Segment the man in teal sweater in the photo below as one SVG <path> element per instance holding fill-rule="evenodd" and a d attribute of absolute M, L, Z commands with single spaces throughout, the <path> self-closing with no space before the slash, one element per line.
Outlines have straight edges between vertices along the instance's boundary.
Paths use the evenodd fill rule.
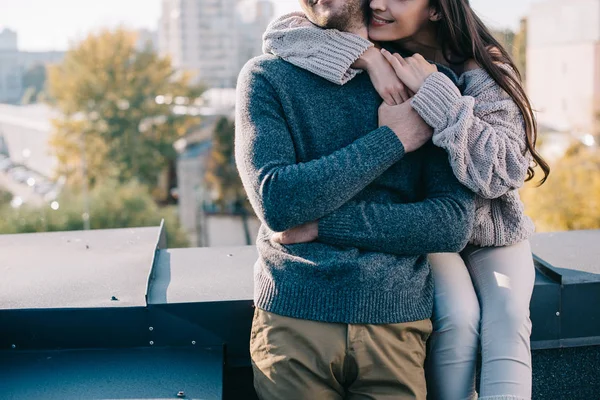
<path fill-rule="evenodd" d="M 250 340 L 256 390 L 262 399 L 340 399 L 360 395 L 370 398 L 425 399 L 424 371 L 425 342 L 431 331 L 433 285 L 426 254 L 438 252 L 457 252 L 463 249 L 470 236 L 474 211 L 473 194 L 455 179 L 444 151 L 428 143 L 432 131 L 408 104 L 380 107 L 382 101 L 365 73 L 343 86 L 336 85 L 269 54 L 249 61 L 239 76 L 236 124 L 236 158 L 241 178 L 255 212 L 262 222 L 257 240 L 259 258 L 255 265 L 255 313 Z M 302 0 L 306 13 L 320 26 L 343 28 L 363 22 L 362 0 Z M 285 245 L 273 235 L 313 221 L 318 230 L 315 241 Z"/>

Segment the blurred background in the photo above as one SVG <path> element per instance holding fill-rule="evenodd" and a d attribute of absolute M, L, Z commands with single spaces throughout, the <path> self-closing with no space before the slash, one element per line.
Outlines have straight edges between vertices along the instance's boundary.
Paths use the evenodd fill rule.
<path fill-rule="evenodd" d="M 0 234 L 152 226 L 165 219 L 171 248 L 252 244 L 258 227 L 238 178 L 233 158 L 235 89 L 237 74 L 248 59 L 261 54 L 261 36 L 271 19 L 300 8 L 295 0 L 106 0 L 99 2 L 68 0 L 0 0 Z M 513 56 L 522 74 L 540 124 L 538 148 L 554 169 L 547 183 L 538 189 L 533 181 L 522 190 L 522 197 L 540 232 L 600 228 L 600 0 L 503 0 L 471 0 L 471 4 Z"/>

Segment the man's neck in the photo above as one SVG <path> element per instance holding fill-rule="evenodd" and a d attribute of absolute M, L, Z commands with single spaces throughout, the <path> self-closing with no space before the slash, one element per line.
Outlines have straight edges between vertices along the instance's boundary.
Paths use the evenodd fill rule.
<path fill-rule="evenodd" d="M 369 40 L 368 30 L 366 26 L 362 24 L 360 25 L 355 26 L 357 27 L 350 27 L 347 31 L 347 32 L 360 36 L 365 39 Z"/>

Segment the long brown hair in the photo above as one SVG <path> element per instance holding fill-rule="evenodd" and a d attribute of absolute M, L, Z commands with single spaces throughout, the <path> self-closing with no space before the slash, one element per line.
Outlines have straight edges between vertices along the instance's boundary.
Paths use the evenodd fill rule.
<path fill-rule="evenodd" d="M 535 148 L 537 139 L 538 128 L 536 119 L 530 102 L 523 87 L 521 75 L 511 57 L 506 50 L 492 35 L 489 30 L 471 8 L 468 0 L 430 0 L 430 6 L 440 13 L 441 19 L 438 23 L 438 37 L 442 45 L 443 52 L 446 58 L 450 54 L 454 57 L 458 57 L 462 63 L 472 58 L 482 67 L 513 100 L 518 106 L 524 118 L 526 126 L 526 138 L 527 148 L 534 160 L 536 165 L 540 167 L 544 174 L 539 184 L 542 185 L 548 178 L 550 171 L 550 167 Z M 528 171 L 527 181 L 532 180 L 535 175 L 534 166 L 529 166 Z M 500 67 L 498 63 L 510 66 L 514 73 L 505 68 Z M 456 64 L 457 60 L 446 59 L 450 63 Z M 490 51 L 490 49 L 497 49 L 497 51 Z"/>

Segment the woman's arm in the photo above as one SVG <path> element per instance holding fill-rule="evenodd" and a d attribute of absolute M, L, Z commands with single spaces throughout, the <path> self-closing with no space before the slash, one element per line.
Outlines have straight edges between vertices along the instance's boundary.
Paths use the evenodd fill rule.
<path fill-rule="evenodd" d="M 483 69 L 475 69 L 464 74 L 461 80 L 466 86 L 463 95 L 449 78 L 440 73 L 431 74 L 411 101 L 413 107 L 434 130 L 433 143 L 447 151 L 455 174 L 462 183 L 484 198 L 497 198 L 522 186 L 526 177 L 531 158 L 526 146 L 525 122 L 518 106 L 496 83 Z"/>
<path fill-rule="evenodd" d="M 411 102 L 412 106 L 429 125 L 434 128 L 433 142 L 448 152 L 453 170 L 459 181 L 481 196 L 490 199 L 497 198 L 523 185 L 532 158 L 526 146 L 526 130 L 522 113 L 516 104 L 489 75 L 474 62 L 467 63 L 466 67 L 467 71 L 461 78 L 458 86 L 466 86 L 462 94 L 452 81 L 442 73 L 435 72 L 430 63 L 418 54 L 405 58 L 382 50 L 383 54 L 393 67 L 397 75 L 409 89 L 416 93 Z M 498 64 L 501 68 L 510 69 L 507 65 Z"/>
<path fill-rule="evenodd" d="M 273 54 L 299 67 L 307 70 L 338 85 L 344 85 L 362 71 L 351 67 L 365 51 L 374 46 L 369 40 L 357 35 L 332 29 L 323 29 L 310 22 L 302 12 L 295 12 L 281 17 L 270 24 L 263 37 L 263 52 L 267 54 Z"/>
<path fill-rule="evenodd" d="M 297 12 L 283 16 L 271 23 L 263 37 L 263 52 L 275 55 L 294 65 L 309 71 L 329 81 L 339 85 L 344 85 L 365 69 L 368 72 L 374 86 L 384 101 L 390 105 L 397 105 L 409 99 L 407 91 L 402 83 L 397 77 L 393 69 L 373 44 L 368 40 L 358 35 L 333 29 L 323 29 L 310 22 L 303 13 Z"/>

